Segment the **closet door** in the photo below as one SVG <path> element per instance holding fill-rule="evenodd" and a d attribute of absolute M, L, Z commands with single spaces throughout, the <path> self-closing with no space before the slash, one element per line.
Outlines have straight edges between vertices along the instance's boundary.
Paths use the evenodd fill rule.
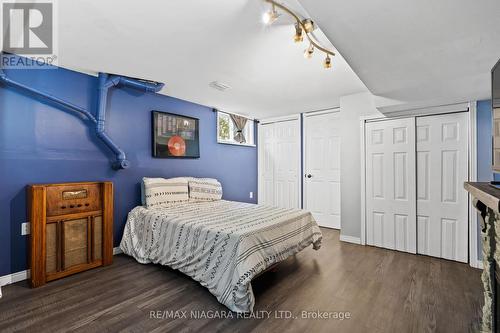
<path fill-rule="evenodd" d="M 366 123 L 366 226 L 367 244 L 416 254 L 416 197 L 415 142 L 415 118 L 406 118 Z"/>
<path fill-rule="evenodd" d="M 259 125 L 259 139 L 258 143 L 259 159 L 259 204 L 263 204 L 286 208 L 300 208 L 301 189 L 300 184 L 300 122 L 298 118 L 297 119 L 270 123 L 266 123 Z"/>
<path fill-rule="evenodd" d="M 274 124 L 275 145 L 274 152 L 274 179 L 275 205 L 284 208 L 300 208 L 300 126 L 300 120 L 288 121 L 278 122 Z"/>
<path fill-rule="evenodd" d="M 434 116 L 418 117 L 416 121 L 417 155 L 417 215 L 418 237 L 418 253 L 464 262 L 468 261 L 468 197 L 462 183 L 468 179 L 468 121 L 466 112 Z"/>
<path fill-rule="evenodd" d="M 274 206 L 275 202 L 274 198 L 275 194 L 274 187 L 274 152 L 275 148 L 274 129 L 274 123 L 269 124 L 258 125 L 258 170 L 259 174 L 258 195 L 258 203 L 268 205 Z"/>
<path fill-rule="evenodd" d="M 340 129 L 338 124 L 339 112 L 330 112 L 320 114 L 304 115 L 304 140 L 305 144 L 304 155 L 304 209 L 310 210 L 319 225 L 325 227 L 340 229 L 341 225 L 341 211 L 340 156 L 341 140 L 340 133 Z"/>

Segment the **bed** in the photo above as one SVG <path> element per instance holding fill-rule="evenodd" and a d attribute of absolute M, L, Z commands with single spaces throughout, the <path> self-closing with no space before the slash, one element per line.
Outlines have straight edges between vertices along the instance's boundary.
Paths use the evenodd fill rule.
<path fill-rule="evenodd" d="M 141 206 L 136 207 L 129 213 L 120 247 L 124 253 L 133 257 L 141 264 L 155 263 L 168 266 L 189 276 L 208 289 L 220 302 L 234 312 L 252 312 L 255 301 L 251 284 L 252 279 L 277 263 L 286 259 L 312 244 L 315 251 L 320 248 L 322 237 L 321 231 L 310 212 L 296 209 L 287 209 L 223 200 L 175 203 L 152 209 Z"/>

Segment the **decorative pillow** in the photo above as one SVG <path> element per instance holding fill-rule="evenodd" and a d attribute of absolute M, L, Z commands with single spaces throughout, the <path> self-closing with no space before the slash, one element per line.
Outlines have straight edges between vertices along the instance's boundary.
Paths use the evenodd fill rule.
<path fill-rule="evenodd" d="M 145 178 L 143 180 L 145 203 L 146 208 L 154 208 L 165 204 L 188 201 L 189 200 L 188 189 L 188 180 L 184 178 L 173 178 L 169 179 L 159 178 Z"/>
<path fill-rule="evenodd" d="M 148 180 L 155 179 L 166 180 L 179 179 L 189 181 L 197 178 L 192 177 L 183 177 L 165 178 L 150 178 L 144 177 L 143 180 L 146 179 L 150 179 Z M 144 181 L 142 181 L 141 184 L 141 204 L 146 207 L 146 195 Z"/>
<path fill-rule="evenodd" d="M 195 200 L 204 201 L 208 201 L 221 200 L 223 192 L 221 183 L 215 179 L 209 178 L 196 178 L 189 181 L 189 198 Z"/>

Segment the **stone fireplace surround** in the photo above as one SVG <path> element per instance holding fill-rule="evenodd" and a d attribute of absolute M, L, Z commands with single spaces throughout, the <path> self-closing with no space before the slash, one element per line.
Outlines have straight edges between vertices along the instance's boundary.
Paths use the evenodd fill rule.
<path fill-rule="evenodd" d="M 483 266 L 482 279 L 484 291 L 484 305 L 482 311 L 482 321 L 481 332 L 496 332 L 500 327 L 500 302 L 498 302 L 500 290 L 497 286 L 500 278 L 500 190 L 490 185 L 490 183 L 474 183 L 466 182 L 463 187 L 470 193 L 473 198 L 474 207 L 478 210 L 482 218 L 481 222 L 483 247 L 482 251 L 483 255 Z"/>

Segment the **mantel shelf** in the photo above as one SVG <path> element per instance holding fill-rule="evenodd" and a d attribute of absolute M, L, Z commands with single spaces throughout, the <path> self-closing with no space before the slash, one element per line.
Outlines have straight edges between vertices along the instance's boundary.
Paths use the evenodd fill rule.
<path fill-rule="evenodd" d="M 464 187 L 474 198 L 480 201 L 485 205 L 492 209 L 496 212 L 500 212 L 500 189 L 494 188 L 496 187 L 491 186 L 489 182 L 465 182 Z"/>

